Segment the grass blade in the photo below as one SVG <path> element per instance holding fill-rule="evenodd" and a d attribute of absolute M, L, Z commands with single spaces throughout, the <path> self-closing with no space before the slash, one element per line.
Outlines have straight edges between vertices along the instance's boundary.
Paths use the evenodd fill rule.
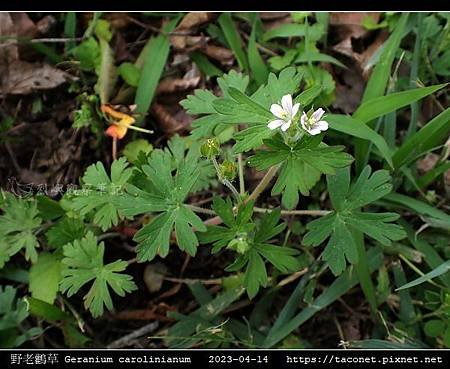
<path fill-rule="evenodd" d="M 243 42 L 233 21 L 230 13 L 224 13 L 217 19 L 227 42 L 231 48 L 236 58 L 240 68 L 244 71 L 248 71 L 248 62 L 245 54 L 243 48 Z"/>
<path fill-rule="evenodd" d="M 248 46 L 248 59 L 251 70 L 254 78 L 259 85 L 265 84 L 269 75 L 269 71 L 258 50 L 256 42 L 256 29 L 258 20 L 258 16 L 255 14 L 252 27 L 252 31 L 249 39 Z"/>
<path fill-rule="evenodd" d="M 384 96 L 377 97 L 366 101 L 357 109 L 353 115 L 354 118 L 364 123 L 370 122 L 372 120 L 406 106 L 431 94 L 446 86 L 448 84 L 441 84 L 420 88 L 394 93 Z"/>
<path fill-rule="evenodd" d="M 412 88 L 417 82 L 419 69 L 420 55 L 422 51 L 422 37 L 421 33 L 419 29 L 424 17 L 424 13 L 417 13 L 416 15 L 417 21 L 415 29 L 416 35 L 414 49 L 411 63 L 410 82 Z M 411 104 L 411 116 L 410 121 L 407 132 L 406 137 L 407 138 L 417 130 L 417 123 L 419 115 L 419 103 L 415 102 Z"/>
<path fill-rule="evenodd" d="M 350 348 L 361 349 L 371 349 L 390 350 L 415 349 L 426 348 L 428 347 L 421 342 L 407 342 L 403 343 L 377 339 L 367 339 L 369 340 L 364 340 L 350 341 Z"/>
<path fill-rule="evenodd" d="M 450 260 L 448 260 L 437 267 L 431 271 L 420 277 L 410 282 L 405 284 L 395 290 L 399 291 L 413 287 L 422 284 L 431 280 L 446 273 L 450 270 Z"/>
<path fill-rule="evenodd" d="M 354 119 L 349 116 L 337 114 L 327 114 L 326 119 L 330 124 L 330 128 L 340 132 L 345 133 L 358 138 L 371 141 L 378 149 L 383 157 L 391 167 L 393 167 L 393 163 L 391 155 L 391 151 L 388 146 L 384 138 L 372 129 L 367 125 L 360 122 Z M 365 145 L 367 146 L 367 142 Z"/>
<path fill-rule="evenodd" d="M 420 330 L 417 324 L 416 319 L 416 314 L 410 293 L 406 290 L 404 290 L 399 292 L 400 301 L 400 305 L 399 314 L 401 320 L 407 328 L 411 326 L 414 330 L 416 337 L 420 338 Z M 397 263 L 393 263 L 393 272 L 396 286 L 398 287 L 406 283 L 406 277 L 404 271 L 400 262 L 395 262 Z"/>
<path fill-rule="evenodd" d="M 65 37 L 71 38 L 75 38 L 77 21 L 76 14 L 75 12 L 68 12 L 65 18 L 64 27 L 64 33 Z M 65 48 L 65 52 L 68 53 L 71 49 L 75 47 L 76 44 L 75 41 L 70 41 L 66 43 Z"/>
<path fill-rule="evenodd" d="M 359 282 L 364 293 L 369 303 L 372 313 L 372 315 L 375 319 L 377 316 L 377 301 L 376 297 L 375 290 L 371 277 L 370 269 L 368 263 L 368 258 L 364 243 L 364 236 L 362 232 L 356 230 L 352 232 L 355 243 L 357 247 L 358 255 L 358 262 L 355 266 L 356 271 L 358 275 Z"/>
<path fill-rule="evenodd" d="M 311 270 L 301 278 L 294 291 L 290 296 L 280 313 L 274 324 L 270 330 L 267 336 L 268 338 L 278 331 L 291 320 L 295 313 L 298 307 L 298 303 L 301 297 L 305 291 L 305 287 L 307 283 L 310 279 L 312 272 Z"/>
<path fill-rule="evenodd" d="M 356 285 L 358 282 L 358 276 L 353 272 L 351 266 L 329 286 L 322 294 L 317 297 L 311 305 L 303 310 L 285 324 L 267 336 L 263 344 L 263 347 L 271 348 L 308 320 L 318 312 L 326 307 L 335 301 Z M 383 261 L 383 256 L 379 249 L 371 249 L 368 254 L 370 269 L 372 272 L 380 267 Z"/>
<path fill-rule="evenodd" d="M 396 52 L 404 35 L 404 30 L 408 17 L 408 13 L 403 13 L 394 31 L 387 41 L 378 62 L 375 67 L 367 84 L 362 101 L 364 103 L 368 101 L 381 96 L 384 95 L 390 76 L 393 62 L 395 58 Z M 363 140 L 356 140 L 355 145 L 356 172 L 360 173 L 367 163 L 369 154 L 369 148 Z M 374 124 L 370 122 L 369 125 L 371 128 Z"/>
<path fill-rule="evenodd" d="M 315 24 L 311 26 L 307 24 L 301 24 L 292 23 L 288 24 L 283 24 L 279 26 L 269 30 L 263 34 L 263 41 L 268 41 L 274 38 L 302 37 L 305 37 L 307 32 L 309 32 L 312 39 L 316 40 L 320 39 L 324 32 L 324 28 L 323 24 Z"/>
<path fill-rule="evenodd" d="M 447 139 L 450 132 L 450 108 L 447 109 L 434 118 L 418 131 L 409 138 L 393 155 L 393 161 L 395 168 L 399 168 L 412 162 L 425 153 L 438 146 Z"/>
<path fill-rule="evenodd" d="M 337 65 L 338 66 L 347 69 L 345 65 L 335 58 L 329 55 L 317 52 L 312 52 L 308 50 L 308 51 L 305 52 L 298 55 L 294 61 L 294 63 L 305 63 L 310 61 L 313 62 L 325 62 Z"/>
<path fill-rule="evenodd" d="M 114 64 L 114 59 L 113 52 L 107 41 L 101 38 L 100 37 L 99 42 L 101 53 L 101 62 L 99 71 L 97 84 L 95 86 L 95 91 L 99 94 L 100 100 L 103 105 L 108 103 L 114 88 L 117 78 L 117 73 L 116 68 Z"/>
<path fill-rule="evenodd" d="M 379 60 L 374 69 L 367 84 L 362 100 L 363 103 L 377 97 L 384 95 L 391 73 L 392 65 L 398 48 L 403 37 L 405 36 L 404 31 L 408 17 L 408 13 L 403 13 L 397 24 L 395 29 L 387 41 Z"/>
<path fill-rule="evenodd" d="M 149 40 L 148 45 L 144 48 L 143 63 L 140 80 L 136 91 L 135 102 L 137 106 L 136 112 L 142 114 L 146 114 L 151 105 L 158 83 L 160 79 L 170 51 L 170 44 L 168 36 L 165 34 L 161 34 Z M 171 32 L 175 27 L 180 17 L 177 17 L 164 26 L 164 32 Z"/>
<path fill-rule="evenodd" d="M 431 206 L 426 203 L 415 199 L 408 196 L 396 193 L 391 193 L 382 198 L 383 200 L 400 206 L 405 207 L 425 217 L 430 217 L 440 221 L 450 229 L 450 216 L 435 207 Z"/>
<path fill-rule="evenodd" d="M 437 166 L 419 178 L 417 179 L 417 183 L 420 188 L 423 189 L 425 188 L 433 182 L 441 175 L 450 169 L 450 161 L 441 164 Z"/>
<path fill-rule="evenodd" d="M 205 55 L 201 53 L 196 51 L 197 52 L 193 52 L 190 56 L 191 58 L 198 67 L 202 73 L 209 77 L 221 76 L 224 72 L 222 71 L 212 63 L 209 60 Z"/>
<path fill-rule="evenodd" d="M 400 223 L 406 231 L 409 242 L 420 252 L 424 255 L 424 260 L 430 268 L 435 268 L 444 263 L 444 261 L 437 251 L 429 244 L 420 237 L 416 235 L 414 231 L 408 223 L 404 220 L 400 220 Z M 442 283 L 450 289 L 450 275 L 446 274 L 439 277 Z"/>

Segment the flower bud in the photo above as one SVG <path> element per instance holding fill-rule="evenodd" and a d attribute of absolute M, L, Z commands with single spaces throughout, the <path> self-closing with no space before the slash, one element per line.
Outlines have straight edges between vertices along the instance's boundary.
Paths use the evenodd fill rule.
<path fill-rule="evenodd" d="M 227 160 L 225 160 L 220 166 L 220 170 L 222 177 L 228 179 L 228 180 L 232 180 L 235 178 L 237 170 L 235 163 L 231 161 Z"/>
<path fill-rule="evenodd" d="M 210 159 L 216 156 L 220 153 L 220 146 L 219 141 L 215 138 L 211 138 L 206 140 L 206 141 L 200 148 L 201 155 L 209 159 Z"/>
<path fill-rule="evenodd" d="M 227 247 L 228 248 L 233 250 L 240 254 L 243 254 L 247 252 L 249 248 L 249 246 L 246 235 L 244 236 L 239 236 L 236 238 L 230 241 Z"/>

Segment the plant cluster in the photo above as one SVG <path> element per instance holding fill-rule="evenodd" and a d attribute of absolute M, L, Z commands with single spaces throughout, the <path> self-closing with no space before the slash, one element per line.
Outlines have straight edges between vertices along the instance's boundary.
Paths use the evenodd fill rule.
<path fill-rule="evenodd" d="M 417 178 L 412 169 L 416 160 L 442 144 L 443 137 L 449 133 L 450 108 L 443 111 L 421 127 L 417 127 L 403 140 L 389 143 L 380 130 L 391 115 L 447 87 L 445 83 L 385 93 L 394 60 L 408 23 L 408 14 L 397 18 L 367 85 L 362 102 L 352 115 L 330 113 L 329 104 L 335 89 L 328 82 L 328 73 L 312 62 L 330 62 L 340 66 L 340 62 L 319 52 L 316 45 L 324 33 L 322 24 L 300 24 L 308 33 L 298 47 L 268 61 L 274 72 L 258 69 L 253 47 L 249 65 L 242 61 L 243 73 L 232 70 L 216 79 L 221 92 L 198 88 L 180 103 L 194 119 L 189 137 L 173 136 L 162 149 L 136 142 L 108 166 L 100 161 L 87 167 L 78 187 L 57 201 L 42 196 L 19 198 L 3 190 L 0 195 L 0 277 L 28 285 L 28 297 L 16 300 L 13 286 L 0 287 L 0 345 L 17 346 L 43 332 L 39 328 L 17 329 L 29 314 L 61 329 L 67 346 L 75 347 L 87 344 L 80 304 L 74 297 L 82 298 L 84 307 L 95 319 L 114 309 L 114 302 L 138 289 L 139 282 L 130 267 L 136 263 L 154 263 L 156 259 L 205 256 L 228 261 L 225 268 L 212 273 L 221 280 L 222 289 L 215 297 L 200 283 L 188 285 L 199 307 L 187 316 L 175 311 L 168 314 L 177 320 L 164 339 L 168 347 L 229 347 L 235 345 L 250 347 L 288 346 L 290 336 L 299 326 L 359 284 L 377 322 L 381 306 L 398 287 L 401 300 L 396 328 L 386 326 L 386 336 L 408 346 L 422 342 L 412 331 L 419 330 L 418 321 L 424 322 L 424 334 L 448 348 L 450 343 L 448 262 L 407 222 L 408 214 L 418 214 L 428 227 L 440 234 L 448 243 L 449 216 L 423 199 L 416 199 L 406 194 L 411 187 L 422 191 L 443 172 L 440 168 L 428 178 Z M 106 132 L 115 140 L 123 139 L 138 118 L 109 106 L 102 69 L 111 51 L 109 44 L 112 36 L 106 24 L 100 21 L 89 37 L 70 52 L 79 60 L 82 71 L 96 75 L 95 95 L 80 95 L 80 108 L 74 117 L 77 129 L 104 115 L 111 124 Z M 117 236 L 122 225 L 132 225 L 135 254 L 131 260 L 115 259 L 108 238 Z M 282 287 L 299 278 L 298 284 L 274 320 L 267 319 L 267 308 Z M 118 67 L 121 78 L 140 95 L 140 79 L 147 71 L 125 62 Z M 427 314 L 419 316 L 412 302 L 410 288 L 430 281 L 432 288 L 425 290 Z M 241 298 L 255 306 L 249 319 L 226 318 L 226 310 Z M 195 201 L 205 189 L 214 194 L 211 205 L 198 206 Z M 421 275 L 420 280 L 409 283 L 399 261 Z M 227 32 L 232 17 L 224 15 L 218 20 L 230 44 L 234 37 Z M 447 52 L 431 50 L 432 62 L 441 76 L 447 73 L 434 56 Z M 317 288 L 319 277 L 329 274 L 333 281 L 321 291 Z M 245 176 L 250 170 L 257 173 L 258 182 L 250 187 Z M 281 30 L 264 33 L 265 42 L 283 35 Z M 424 274 L 417 265 L 417 256 L 432 271 Z M 379 339 L 358 344 L 376 347 L 383 335 Z M 393 262 L 394 285 L 387 272 Z"/>

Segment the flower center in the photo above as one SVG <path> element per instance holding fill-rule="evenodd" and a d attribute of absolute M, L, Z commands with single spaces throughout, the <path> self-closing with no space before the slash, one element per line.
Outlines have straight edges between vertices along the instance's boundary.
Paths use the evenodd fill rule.
<path fill-rule="evenodd" d="M 306 120 L 305 125 L 309 128 L 307 129 L 311 129 L 314 125 L 316 122 L 314 118 L 312 117 L 310 117 Z"/>
<path fill-rule="evenodd" d="M 284 119 L 288 118 L 288 114 L 287 112 L 283 110 L 280 115 L 282 119 Z"/>

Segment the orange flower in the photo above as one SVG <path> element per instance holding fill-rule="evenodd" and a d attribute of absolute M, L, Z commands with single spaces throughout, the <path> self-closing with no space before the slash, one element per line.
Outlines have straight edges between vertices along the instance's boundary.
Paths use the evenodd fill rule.
<path fill-rule="evenodd" d="M 130 126 L 135 123 L 135 118 L 125 113 L 114 110 L 111 106 L 107 105 L 101 105 L 101 111 L 107 115 L 107 116 L 111 117 L 116 120 L 110 122 L 113 123 L 109 126 L 105 133 L 109 136 L 114 138 L 121 139 L 125 136 Z"/>

